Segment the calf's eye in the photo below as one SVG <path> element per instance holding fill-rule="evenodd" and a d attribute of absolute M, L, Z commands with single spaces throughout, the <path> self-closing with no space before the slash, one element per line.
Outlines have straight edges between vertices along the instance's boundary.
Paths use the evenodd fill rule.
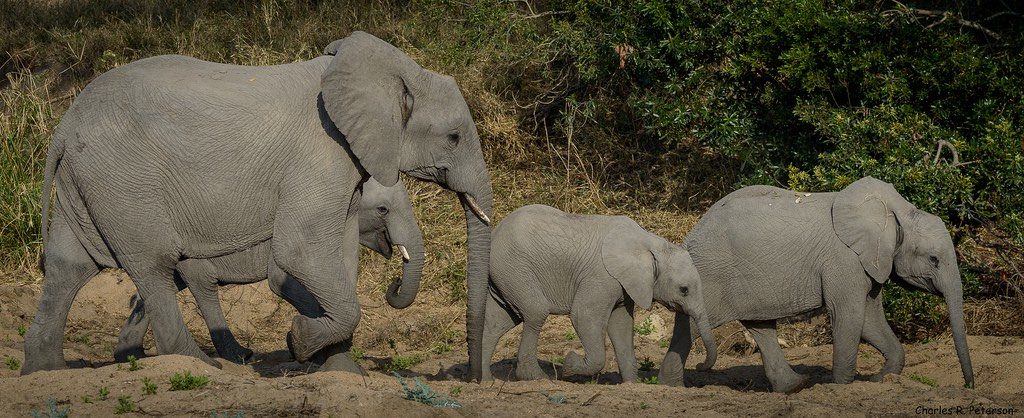
<path fill-rule="evenodd" d="M 680 292 L 683 296 L 687 296 L 688 294 L 688 287 L 686 286 L 681 286 L 679 289 Z"/>
<path fill-rule="evenodd" d="M 384 206 L 379 206 L 378 208 L 377 206 L 377 210 L 380 214 L 384 214 L 388 213 L 388 208 Z"/>
<path fill-rule="evenodd" d="M 929 256 L 929 260 L 933 266 L 934 267 L 939 267 L 940 260 L 939 259 L 937 256 L 931 255 L 933 256 Z"/>

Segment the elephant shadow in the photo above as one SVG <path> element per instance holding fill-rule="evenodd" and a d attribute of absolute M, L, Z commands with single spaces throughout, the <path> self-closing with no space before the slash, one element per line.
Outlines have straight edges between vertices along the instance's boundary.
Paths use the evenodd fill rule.
<path fill-rule="evenodd" d="M 770 392 L 771 387 L 762 365 L 741 365 L 707 371 L 699 371 L 691 369 L 687 369 L 684 376 L 686 387 L 724 386 L 739 391 Z M 820 366 L 793 365 L 793 370 L 800 374 L 808 376 L 807 387 L 819 384 L 832 382 L 832 374 L 830 369 Z M 658 372 L 654 371 L 646 374 L 657 376 Z M 646 375 L 641 371 L 641 376 Z"/>

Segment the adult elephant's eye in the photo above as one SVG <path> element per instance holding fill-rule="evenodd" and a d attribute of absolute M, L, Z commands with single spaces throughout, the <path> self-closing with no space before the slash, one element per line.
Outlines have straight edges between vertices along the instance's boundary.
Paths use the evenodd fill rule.
<path fill-rule="evenodd" d="M 376 208 L 378 212 L 383 215 L 388 213 L 388 208 L 384 206 L 380 206 Z"/>
<path fill-rule="evenodd" d="M 933 255 L 931 256 L 929 256 L 929 260 L 933 266 L 933 267 L 938 268 L 940 263 L 940 261 L 938 257 Z"/>
<path fill-rule="evenodd" d="M 688 287 L 686 286 L 681 286 L 679 289 L 679 290 L 683 297 L 684 296 L 688 296 Z"/>
<path fill-rule="evenodd" d="M 449 133 L 447 136 L 448 141 L 454 146 L 454 145 L 458 145 L 460 138 L 460 134 L 457 132 L 452 132 L 454 133 Z"/>

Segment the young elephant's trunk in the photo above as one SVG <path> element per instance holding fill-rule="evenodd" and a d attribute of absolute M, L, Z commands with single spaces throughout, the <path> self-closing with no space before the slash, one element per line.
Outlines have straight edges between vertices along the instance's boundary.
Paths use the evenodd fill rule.
<path fill-rule="evenodd" d="M 424 264 L 425 252 L 422 233 L 410 209 L 409 214 L 400 218 L 402 223 L 393 228 L 389 226 L 389 234 L 393 242 L 405 249 L 402 254 L 404 263 L 401 279 L 392 282 L 385 295 L 386 302 L 395 309 L 403 309 L 409 306 L 415 301 L 420 285 Z"/>
<path fill-rule="evenodd" d="M 717 359 L 717 347 L 712 330 L 712 329 L 705 313 L 701 313 L 700 316 L 695 317 L 699 333 L 703 342 L 707 354 L 704 362 L 696 366 L 698 370 L 704 371 L 712 369 Z"/>
<path fill-rule="evenodd" d="M 965 387 L 974 388 L 973 370 L 967 342 L 966 329 L 964 318 L 962 287 L 960 276 L 957 271 L 953 278 L 942 281 L 935 282 L 937 288 L 944 298 L 947 304 L 949 313 L 951 330 L 955 348 L 959 361 L 964 379 Z"/>

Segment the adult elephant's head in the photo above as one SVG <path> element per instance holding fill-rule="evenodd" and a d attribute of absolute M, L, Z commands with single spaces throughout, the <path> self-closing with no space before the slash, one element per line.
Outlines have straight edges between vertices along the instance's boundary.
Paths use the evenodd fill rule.
<path fill-rule="evenodd" d="M 422 68 L 399 49 L 367 33 L 355 32 L 349 36 L 332 43 L 324 52 L 335 55 L 324 73 L 321 82 L 323 109 L 346 139 L 351 151 L 366 172 L 386 187 L 395 185 L 400 171 L 419 179 L 435 182 L 457 193 L 466 215 L 468 240 L 467 295 L 467 336 L 471 369 L 470 379 L 480 379 L 481 350 L 490 246 L 489 218 L 492 206 L 492 192 L 489 173 L 485 164 L 478 133 L 468 107 L 454 79 Z"/>
<path fill-rule="evenodd" d="M 393 247 L 397 247 L 403 259 L 403 272 L 401 277 L 390 284 L 385 297 L 389 305 L 397 309 L 406 308 L 414 302 L 420 284 L 424 263 L 425 253 L 422 233 L 418 224 L 406 189 L 403 183 L 399 181 L 393 187 L 385 187 L 371 177 L 364 183 L 359 214 L 359 229 L 360 243 L 390 259 Z"/>
<path fill-rule="evenodd" d="M 895 277 L 904 284 L 942 296 L 947 303 L 955 346 L 966 385 L 973 388 L 974 382 L 971 361 L 967 344 L 963 310 L 962 284 L 953 243 L 943 221 L 938 217 L 918 209 L 900 195 L 890 184 L 868 176 L 855 182 L 837 194 L 832 207 L 833 226 L 840 240 L 856 253 L 865 271 L 876 283 L 883 284 L 895 271 Z"/>

